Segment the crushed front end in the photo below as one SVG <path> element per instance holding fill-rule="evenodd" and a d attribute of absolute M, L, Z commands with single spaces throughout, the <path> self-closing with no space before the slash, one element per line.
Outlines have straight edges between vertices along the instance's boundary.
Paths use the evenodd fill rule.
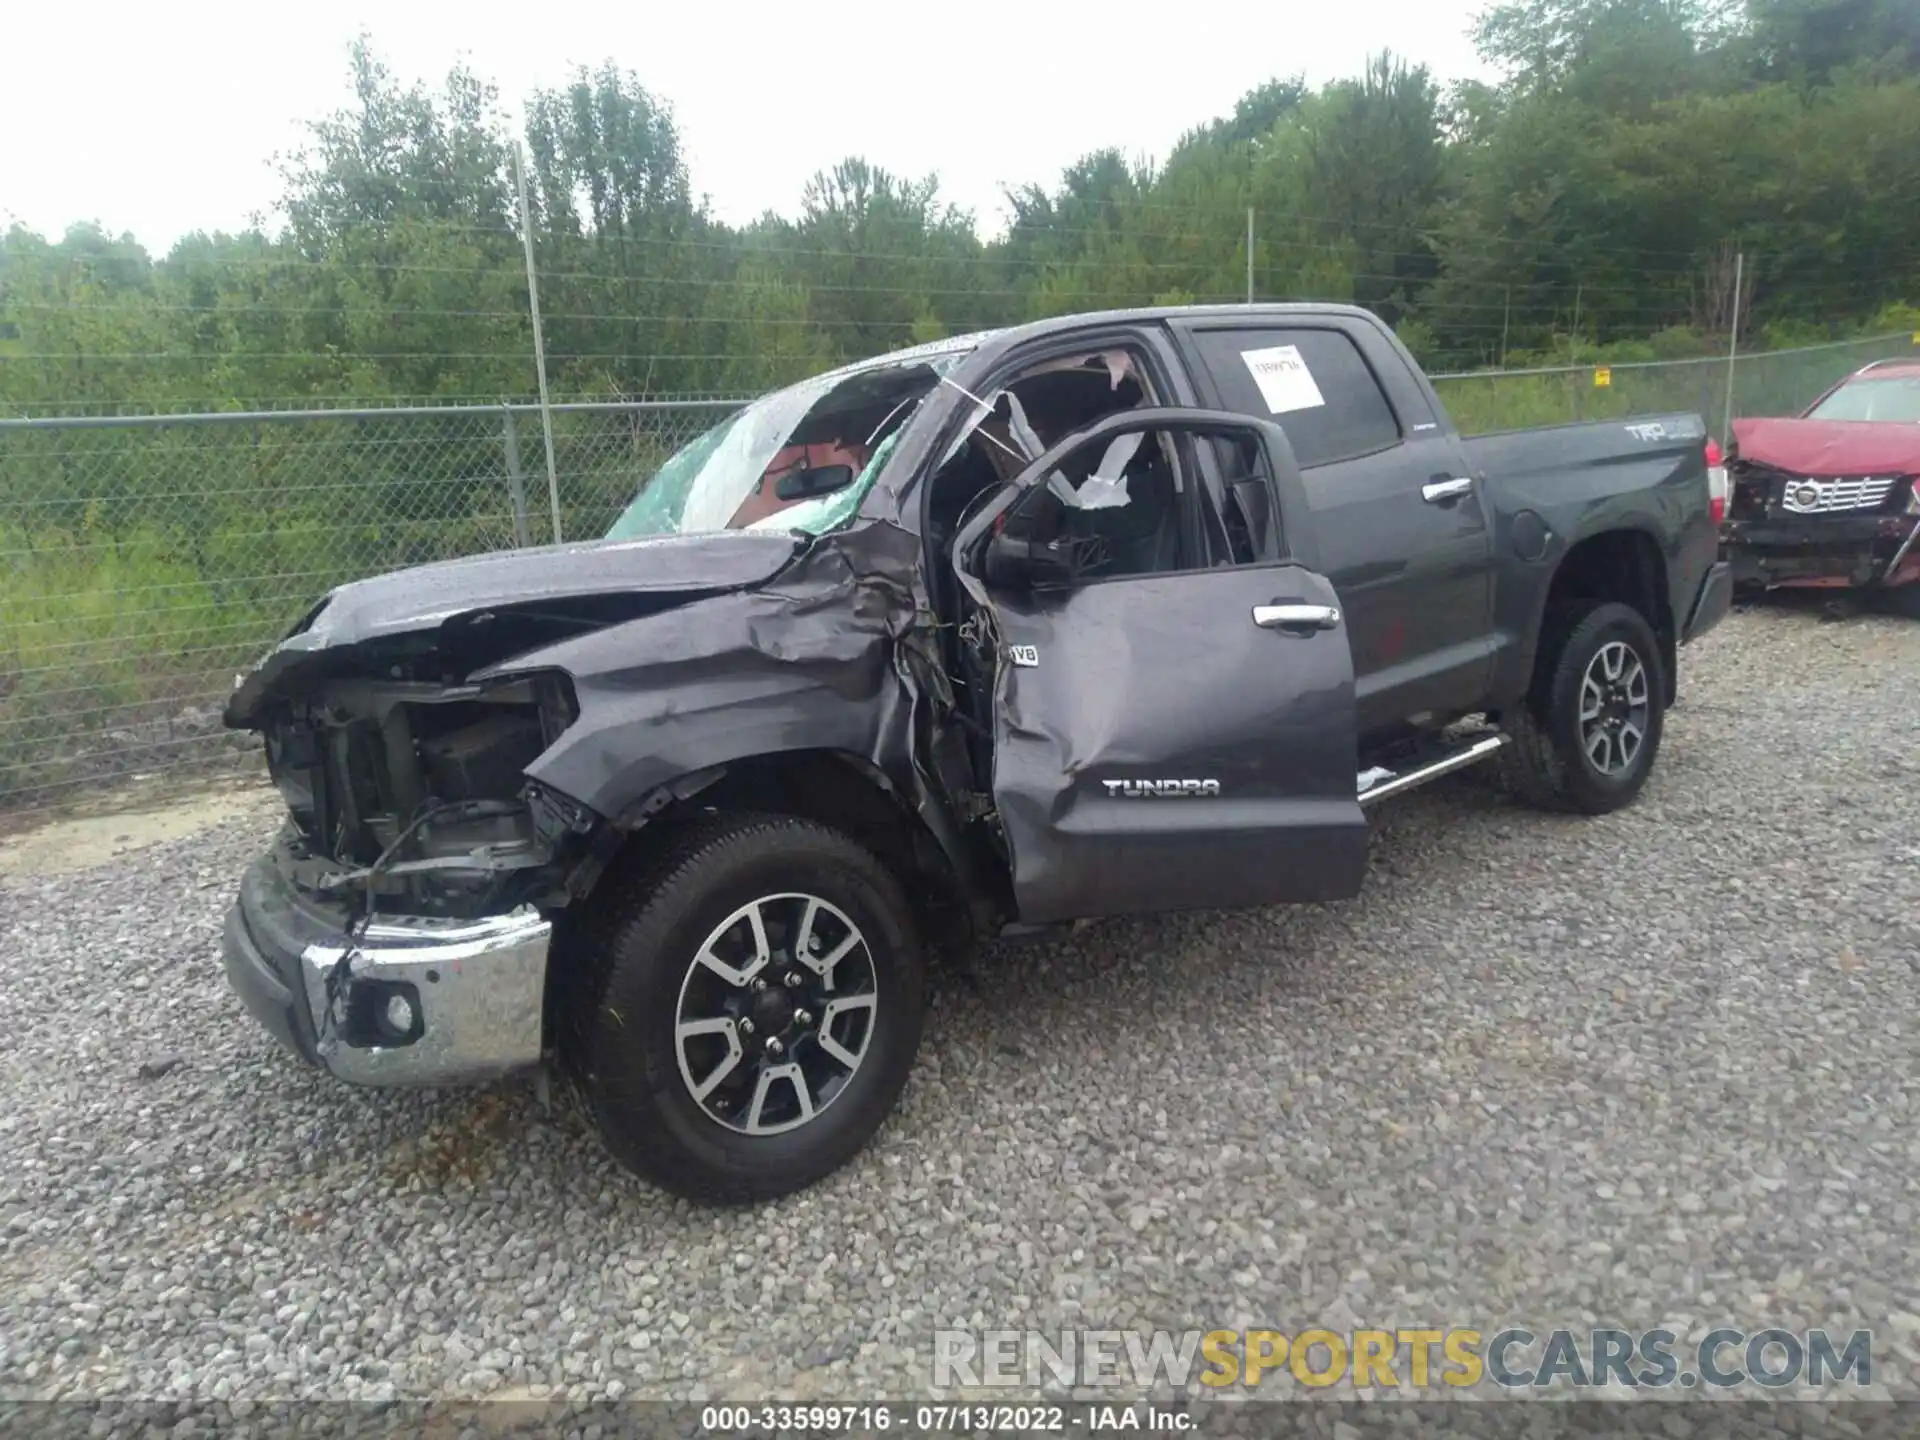
<path fill-rule="evenodd" d="M 249 869 L 225 925 L 224 960 L 230 982 L 251 1012 L 284 1046 L 341 1079 L 361 1084 L 426 1085 L 485 1080 L 538 1064 L 544 1051 L 544 999 L 553 914 L 592 870 L 596 816 L 522 775 L 572 720 L 572 701 L 564 676 L 542 676 L 486 686 L 413 677 L 403 659 L 382 679 L 356 673 L 329 678 L 261 719 L 269 770 L 290 812 L 281 835 Z"/>
<path fill-rule="evenodd" d="M 1901 586 L 1920 580 L 1920 477 L 1904 474 L 1813 476 L 1794 473 L 1761 462 L 1736 458 L 1729 467 L 1732 485 L 1728 517 L 1723 534 L 1736 585 L 1745 588 L 1819 587 L 1861 589 Z"/>

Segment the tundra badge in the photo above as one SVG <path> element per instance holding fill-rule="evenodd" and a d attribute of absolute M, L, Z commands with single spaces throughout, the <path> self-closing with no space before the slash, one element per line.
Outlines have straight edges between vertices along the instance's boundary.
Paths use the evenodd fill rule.
<path fill-rule="evenodd" d="M 1102 782 L 1110 796 L 1133 798 L 1172 796 L 1197 796 L 1218 797 L 1222 791 L 1218 779 L 1173 779 L 1155 780 L 1107 779 Z"/>

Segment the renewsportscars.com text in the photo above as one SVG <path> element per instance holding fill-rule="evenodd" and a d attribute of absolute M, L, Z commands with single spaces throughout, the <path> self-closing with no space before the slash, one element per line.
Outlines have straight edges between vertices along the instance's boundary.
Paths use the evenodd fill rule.
<path fill-rule="evenodd" d="M 1510 1389 L 1599 1388 L 1868 1387 L 1872 1382 L 1871 1332 L 1714 1329 L 1693 1343 L 1666 1329 L 1527 1330 L 1424 1327 L 1356 1330 L 1070 1331 L 936 1331 L 931 1379 L 935 1388 L 995 1386 L 1033 1390 L 1046 1386 L 1147 1388 L 1155 1384 L 1254 1387 L 1281 1377 L 1318 1389 L 1349 1381 L 1356 1388 L 1464 1389 L 1489 1385 Z"/>

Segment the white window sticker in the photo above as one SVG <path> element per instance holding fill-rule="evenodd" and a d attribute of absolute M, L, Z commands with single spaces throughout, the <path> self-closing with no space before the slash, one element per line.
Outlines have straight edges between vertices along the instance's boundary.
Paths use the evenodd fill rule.
<path fill-rule="evenodd" d="M 1242 352 L 1242 356 L 1271 413 L 1278 414 L 1323 406 L 1325 401 L 1297 347 L 1287 345 Z"/>

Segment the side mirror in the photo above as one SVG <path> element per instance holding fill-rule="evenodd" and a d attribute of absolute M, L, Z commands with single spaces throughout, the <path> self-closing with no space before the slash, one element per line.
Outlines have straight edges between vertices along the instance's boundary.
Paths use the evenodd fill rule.
<path fill-rule="evenodd" d="M 1070 585 L 1077 576 L 1069 544 L 1061 542 L 1047 542 L 1014 536 L 1000 530 L 989 540 L 982 561 L 983 577 L 989 585 L 1009 589 L 1032 590 Z"/>
<path fill-rule="evenodd" d="M 852 467 L 845 464 L 796 469 L 780 477 L 775 484 L 775 495 L 779 500 L 787 502 L 809 499 L 834 492 L 851 484 L 856 477 Z"/>

